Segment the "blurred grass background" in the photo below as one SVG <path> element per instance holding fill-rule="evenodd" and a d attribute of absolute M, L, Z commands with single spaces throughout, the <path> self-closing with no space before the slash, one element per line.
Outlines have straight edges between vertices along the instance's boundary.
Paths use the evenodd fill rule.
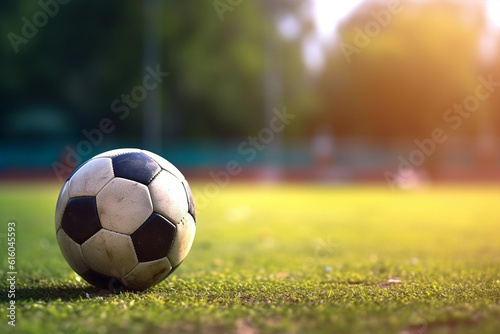
<path fill-rule="evenodd" d="M 209 333 L 250 331 L 254 333 L 278 332 L 395 333 L 496 333 L 500 325 L 499 227 L 498 192 L 495 187 L 476 186 L 460 187 L 437 187 L 425 192 L 397 193 L 380 186 L 337 187 L 305 185 L 259 186 L 247 183 L 234 183 L 200 211 L 196 240 L 186 261 L 171 277 L 146 292 L 112 295 L 92 287 L 79 278 L 65 262 L 58 248 L 54 233 L 53 214 L 58 188 L 52 184 L 14 184 L 1 184 L 0 205 L 9 208 L 9 215 L 2 209 L 0 219 L 7 221 L 15 217 L 17 224 L 17 332 L 30 333 L 78 333 L 195 332 Z M 1 294 L 2 309 L 8 302 L 6 295 Z M 0 268 L 1 277 L 5 277 L 6 271 Z M 10 327 L 3 321 L 0 328 Z M 2 290 L 7 284 L 2 280 Z"/>

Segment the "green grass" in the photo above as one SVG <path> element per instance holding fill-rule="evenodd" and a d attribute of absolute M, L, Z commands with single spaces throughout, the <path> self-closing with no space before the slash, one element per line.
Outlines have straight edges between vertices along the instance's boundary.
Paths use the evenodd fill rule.
<path fill-rule="evenodd" d="M 233 184 L 226 188 L 205 207 L 198 210 L 198 231 L 190 255 L 175 273 L 157 286 L 140 293 L 107 294 L 88 285 L 69 268 L 59 251 L 55 237 L 53 217 L 59 184 L 29 184 L 0 184 L 1 296 L 1 315 L 0 332 L 13 331 L 7 324 L 6 242 L 7 222 L 14 219 L 17 224 L 17 251 L 16 332 L 31 333 L 177 333 L 188 332 L 217 333 L 228 332 L 253 333 L 500 333 L 500 191 L 495 187 L 436 187 L 422 192 L 392 192 L 386 187 L 313 186 L 309 185 L 265 186 Z M 402 283 L 380 284 L 398 276 Z M 194 191 L 202 188 L 203 184 L 194 184 Z"/>

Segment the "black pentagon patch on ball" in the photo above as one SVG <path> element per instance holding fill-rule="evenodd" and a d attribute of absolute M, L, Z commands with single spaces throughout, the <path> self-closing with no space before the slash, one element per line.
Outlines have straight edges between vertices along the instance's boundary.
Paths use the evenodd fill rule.
<path fill-rule="evenodd" d="M 101 229 L 101 224 L 98 215 L 95 197 L 77 197 L 69 200 L 63 214 L 61 222 L 61 226 L 69 237 L 80 245 Z"/>
<path fill-rule="evenodd" d="M 114 293 L 118 293 L 125 289 L 123 283 L 117 278 L 104 275 L 93 270 L 90 269 L 82 275 L 81 275 L 86 281 L 100 288 L 109 290 Z"/>
<path fill-rule="evenodd" d="M 153 213 L 131 236 L 139 263 L 140 262 L 146 262 L 156 260 L 166 256 L 173 242 L 176 233 L 176 229 L 175 225 L 162 216 L 157 213 Z"/>
<path fill-rule="evenodd" d="M 161 169 L 157 162 L 145 154 L 138 152 L 133 152 L 131 153 L 122 154 L 112 158 L 113 169 L 115 176 L 136 181 L 148 185 L 155 175 L 159 173 Z"/>
<path fill-rule="evenodd" d="M 193 197 L 192 192 L 188 183 L 186 182 L 188 181 L 183 181 L 182 183 L 185 189 L 187 195 L 188 201 L 188 211 L 191 215 L 196 223 L 196 213 L 194 201 Z"/>

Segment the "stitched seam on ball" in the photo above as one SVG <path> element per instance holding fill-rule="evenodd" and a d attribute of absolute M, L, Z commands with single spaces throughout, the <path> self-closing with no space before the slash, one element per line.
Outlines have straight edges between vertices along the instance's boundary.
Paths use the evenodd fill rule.
<path fill-rule="evenodd" d="M 124 152 L 122 153 L 118 153 L 120 154 L 113 155 L 109 157 L 111 160 L 116 157 L 122 155 L 127 154 L 132 152 Z M 116 177 L 116 175 L 114 165 L 112 161 L 111 165 L 114 177 Z"/>
<path fill-rule="evenodd" d="M 170 246 L 167 252 L 167 259 L 170 261 L 168 262 L 172 263 L 170 259 L 171 258 L 168 258 L 168 254 L 170 254 L 170 250 L 171 251 L 174 244 L 175 239 L 177 239 L 178 235 L 178 225 L 183 224 L 183 223 L 186 219 L 188 214 L 184 215 L 181 219 L 178 224 L 175 224 L 175 233 L 172 244 Z"/>
<path fill-rule="evenodd" d="M 151 183 L 161 172 L 163 170 L 159 164 L 155 161 L 158 165 L 160 167 L 160 171 L 158 172 L 151 178 L 150 179 L 148 183 L 148 186 L 150 182 Z"/>

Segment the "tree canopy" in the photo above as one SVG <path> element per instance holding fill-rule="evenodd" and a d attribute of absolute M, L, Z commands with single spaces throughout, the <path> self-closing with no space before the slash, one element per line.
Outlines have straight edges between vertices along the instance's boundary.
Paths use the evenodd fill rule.
<path fill-rule="evenodd" d="M 112 102 L 142 82 L 147 66 L 158 66 L 169 75 L 161 85 L 163 138 L 230 138 L 254 133 L 265 125 L 265 110 L 271 101 L 274 107 L 286 106 L 301 118 L 285 130 L 285 136 L 303 136 L 314 131 L 319 123 L 330 123 L 337 136 L 359 136 L 371 138 L 411 138 L 427 133 L 443 122 L 444 112 L 475 92 L 479 76 L 493 75 L 497 82 L 500 78 L 499 61 L 487 63 L 481 57 L 480 48 L 486 27 L 484 3 L 478 2 L 448 1 L 389 2 L 365 1 L 341 25 L 334 40 L 325 47 L 325 63 L 318 75 L 306 67 L 303 57 L 304 42 L 313 32 L 313 19 L 307 9 L 308 1 L 153 1 L 149 3 L 158 6 L 158 21 L 154 23 L 159 53 L 159 64 L 145 64 L 144 57 L 146 28 L 143 1 L 57 1 L 4 0 L 0 4 L 0 26 L 4 36 L 0 44 L 0 105 L 3 121 L 1 137 L 9 135 L 8 120 L 16 116 L 21 108 L 34 104 L 53 105 L 67 114 L 79 128 L 95 127 L 103 117 L 118 118 L 111 109 Z M 500 129 L 497 110 L 500 104 L 497 91 L 458 129 L 457 134 L 476 134 L 484 123 L 490 122 L 496 130 Z M 140 139 L 143 105 L 139 105 L 121 122 L 114 136 Z M 279 30 L 279 23 L 292 17 L 299 31 L 288 37 Z M 276 92 L 270 100 L 269 76 Z M 498 53 L 499 39 L 489 46 Z"/>

